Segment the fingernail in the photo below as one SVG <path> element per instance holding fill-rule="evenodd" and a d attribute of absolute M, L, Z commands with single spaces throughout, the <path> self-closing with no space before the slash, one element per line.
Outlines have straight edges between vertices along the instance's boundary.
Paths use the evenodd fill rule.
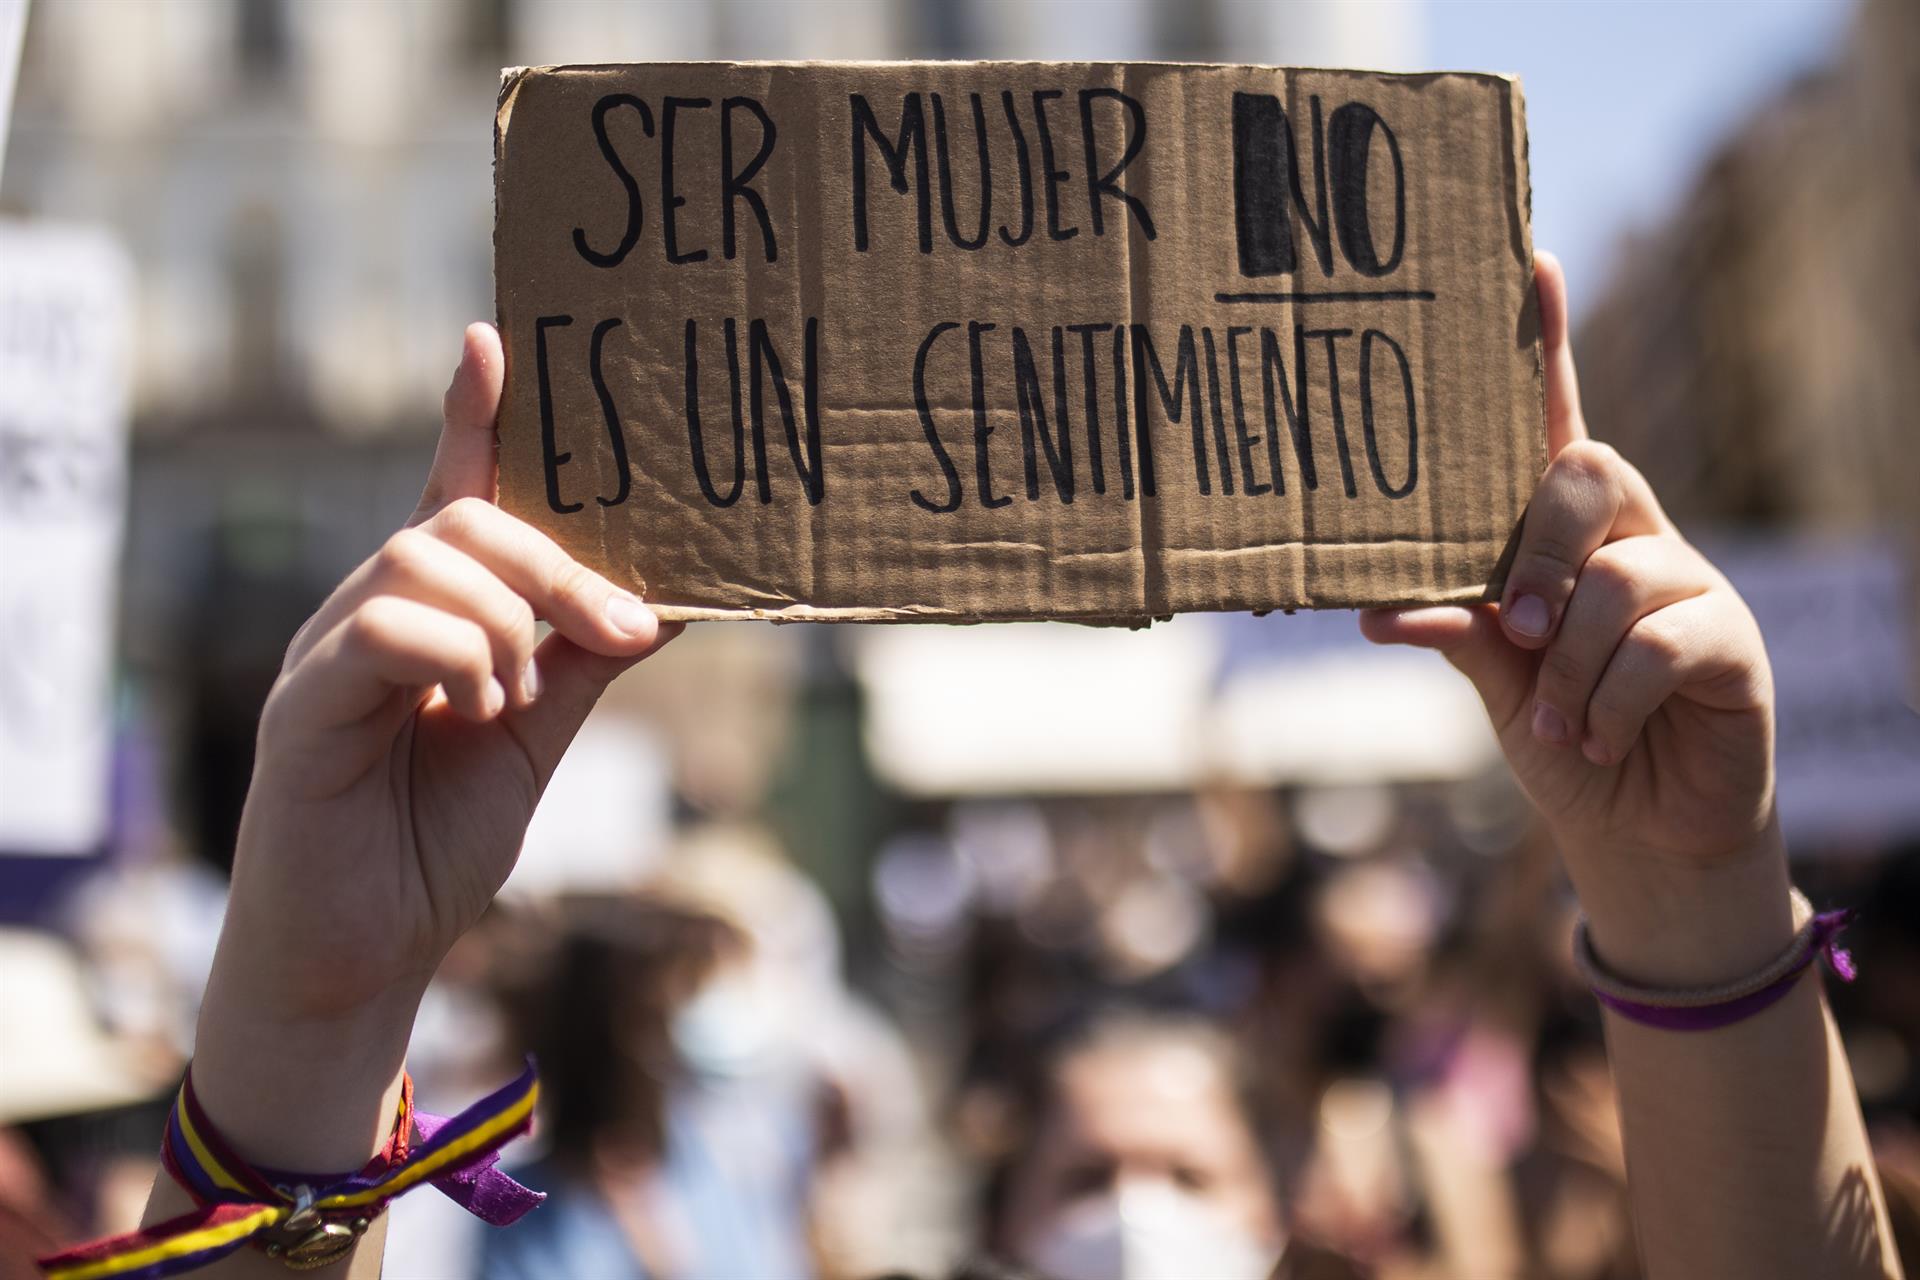
<path fill-rule="evenodd" d="M 504 708 L 506 697 L 503 685 L 497 678 L 490 677 L 486 688 L 483 693 L 483 708 L 488 716 L 498 715 Z"/>
<path fill-rule="evenodd" d="M 1584 740 L 1582 746 L 1583 755 L 1593 764 L 1604 767 L 1613 763 L 1612 753 L 1609 747 L 1596 736 L 1589 734 Z"/>
<path fill-rule="evenodd" d="M 542 690 L 543 684 L 542 676 L 535 660 L 530 658 L 525 665 L 521 674 L 521 686 L 524 699 L 529 702 L 537 700 Z"/>
<path fill-rule="evenodd" d="M 1567 735 L 1567 725 L 1565 719 L 1557 710 L 1543 702 L 1536 702 L 1532 724 L 1532 731 L 1535 737 L 1545 742 L 1557 745 L 1563 742 Z"/>
<path fill-rule="evenodd" d="M 1508 625 L 1515 632 L 1533 638 L 1544 637 L 1547 633 L 1551 623 L 1550 613 L 1544 600 L 1534 595 L 1521 595 L 1515 599 L 1506 614 Z"/>
<path fill-rule="evenodd" d="M 617 630 L 628 636 L 638 636 L 653 623 L 653 616 L 647 607 L 631 595 L 622 593 L 610 596 L 605 606 L 605 614 L 610 624 Z"/>

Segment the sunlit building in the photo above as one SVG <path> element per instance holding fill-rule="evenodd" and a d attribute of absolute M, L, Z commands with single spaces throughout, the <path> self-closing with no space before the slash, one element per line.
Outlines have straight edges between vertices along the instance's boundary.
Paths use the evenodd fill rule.
<path fill-rule="evenodd" d="M 1716 154 L 1669 222 L 1624 245 L 1617 274 L 1576 337 L 1589 420 L 1643 468 L 1679 519 L 1857 534 L 1900 520 L 1920 534 L 1920 455 L 1912 446 L 1920 388 L 1920 200 L 1920 9 L 1902 0 L 1872 0 L 1862 6 L 1841 59 L 1766 101 Z"/>
<path fill-rule="evenodd" d="M 1419 62 L 1419 0 L 1388 0 L 1358 9 L 1325 0 L 1266 5 L 1214 0 L 1054 0 L 419 0 L 144 0 L 140 3 L 51 3 L 31 6 L 13 141 L 0 202 L 8 212 L 108 224 L 126 239 L 141 270 L 137 428 L 147 436 L 243 427 L 250 430 L 314 427 L 356 436 L 429 431 L 463 323 L 491 314 L 491 109 L 500 66 L 568 62 L 729 58 L 1039 57 L 1200 58 L 1410 67 Z"/>
<path fill-rule="evenodd" d="M 104 225 L 126 242 L 137 267 L 135 436 L 122 607 L 122 646 L 137 701 L 165 741 L 181 743 L 183 810 L 205 848 L 228 848 L 251 757 L 254 718 L 291 634 L 325 589 L 411 509 L 437 427 L 439 402 L 466 322 L 491 316 L 492 115 L 500 68 L 511 65 L 714 58 L 1169 58 L 1415 69 L 1422 63 L 1424 0 L 1285 0 L 428 0 L 73 0 L 31 4 L 0 213 Z M 798 647 L 799 631 L 766 643 Z"/>

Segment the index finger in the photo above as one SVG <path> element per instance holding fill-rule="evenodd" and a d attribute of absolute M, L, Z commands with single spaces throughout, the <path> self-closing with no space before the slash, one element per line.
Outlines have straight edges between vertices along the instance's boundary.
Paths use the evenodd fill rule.
<path fill-rule="evenodd" d="M 1580 403 L 1577 377 L 1571 349 L 1568 301 L 1564 269 L 1556 255 L 1543 251 L 1536 253 L 1536 290 L 1540 313 L 1541 335 L 1546 391 L 1548 458 L 1556 457 L 1571 443 L 1589 438 Z"/>
<path fill-rule="evenodd" d="M 608 657 L 629 656 L 653 646 L 660 626 L 653 612 L 636 597 L 574 559 L 547 535 L 483 500 L 469 496 L 449 504 L 421 526 L 424 531 L 460 549 L 494 573 L 558 631 L 583 649 Z"/>
<path fill-rule="evenodd" d="M 1545 382 L 1549 465 L 1523 517 L 1518 547 L 1501 600 L 1500 623 L 1510 638 L 1524 648 L 1543 648 L 1552 637 L 1583 564 L 1598 547 L 1619 538 L 1665 531 L 1669 526 L 1644 479 L 1607 446 L 1590 441 L 1581 406 L 1572 352 L 1564 269 L 1555 255 L 1543 251 L 1536 253 L 1536 293 L 1539 307 Z"/>

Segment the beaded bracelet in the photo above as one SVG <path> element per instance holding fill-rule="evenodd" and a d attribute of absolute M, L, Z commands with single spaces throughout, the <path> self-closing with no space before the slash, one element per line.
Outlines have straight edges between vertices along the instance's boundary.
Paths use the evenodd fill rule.
<path fill-rule="evenodd" d="M 1724 1027 L 1758 1013 L 1784 997 L 1820 955 L 1843 981 L 1852 982 L 1857 973 L 1850 954 L 1838 945 L 1837 935 L 1852 923 L 1856 914 L 1852 907 L 1818 914 L 1798 890 L 1792 892 L 1794 918 L 1800 925 L 1790 945 L 1770 963 L 1747 977 L 1716 986 L 1686 989 L 1660 989 L 1635 986 L 1609 973 L 1595 955 L 1585 917 L 1578 919 L 1573 934 L 1573 956 L 1577 971 L 1603 1006 L 1632 1021 L 1668 1030 L 1700 1031 Z"/>
<path fill-rule="evenodd" d="M 198 1268 L 249 1244 L 295 1270 L 314 1269 L 342 1259 L 392 1200 L 427 1181 L 470 1212 L 495 1226 L 509 1225 L 545 1199 L 497 1170 L 498 1148 L 530 1127 L 539 1085 L 531 1059 L 520 1077 L 452 1118 L 415 1111 L 411 1078 L 403 1074 L 401 1096 L 391 1134 L 382 1150 L 356 1174 L 299 1174 L 258 1168 L 237 1157 L 202 1109 L 189 1072 L 169 1114 L 162 1150 L 163 1168 L 193 1198 L 196 1210 L 136 1231 L 38 1259 L 47 1280 L 155 1280 Z"/>

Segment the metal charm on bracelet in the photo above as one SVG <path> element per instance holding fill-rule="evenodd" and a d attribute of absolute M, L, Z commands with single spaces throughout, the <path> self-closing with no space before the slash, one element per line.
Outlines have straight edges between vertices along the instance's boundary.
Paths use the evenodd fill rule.
<path fill-rule="evenodd" d="M 314 1205 L 315 1191 L 304 1184 L 289 1190 L 295 1201 L 294 1212 L 282 1224 L 261 1233 L 256 1239 L 264 1244 L 265 1255 L 297 1271 L 315 1270 L 342 1259 L 371 1225 L 370 1217 L 358 1216 L 346 1222 L 324 1222 Z"/>

